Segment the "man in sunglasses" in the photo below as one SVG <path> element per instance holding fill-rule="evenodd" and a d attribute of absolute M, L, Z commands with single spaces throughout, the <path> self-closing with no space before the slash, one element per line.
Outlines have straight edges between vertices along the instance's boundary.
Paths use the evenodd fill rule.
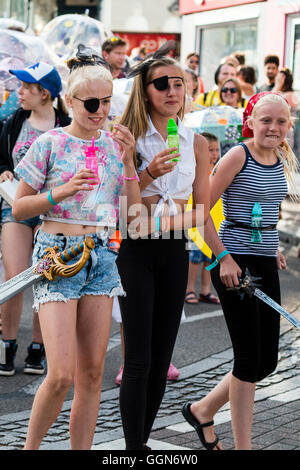
<path fill-rule="evenodd" d="M 126 66 L 126 59 L 127 43 L 122 39 L 116 36 L 106 40 L 102 45 L 102 55 L 105 61 L 110 65 L 113 78 L 125 78 L 126 76 L 125 70 Z"/>

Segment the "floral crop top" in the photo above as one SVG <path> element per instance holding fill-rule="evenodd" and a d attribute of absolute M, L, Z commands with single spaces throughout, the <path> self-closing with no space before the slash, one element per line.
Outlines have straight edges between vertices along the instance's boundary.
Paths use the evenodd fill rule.
<path fill-rule="evenodd" d="M 114 227 L 119 217 L 119 197 L 122 191 L 123 179 L 123 165 L 118 145 L 111 137 L 109 132 L 101 131 L 101 137 L 94 142 L 99 149 L 96 153 L 98 157 L 98 172 L 100 183 L 91 191 L 79 191 L 73 196 L 67 198 L 51 208 L 47 213 L 41 215 L 41 219 L 76 224 L 105 226 Z M 48 191 L 67 182 L 74 176 L 75 172 L 85 167 L 85 150 L 91 145 L 91 141 L 80 139 L 69 134 L 62 128 L 56 128 L 41 135 L 31 146 L 24 157 L 15 169 L 15 174 L 19 179 L 23 178 L 25 182 L 37 191 L 44 192 Z"/>

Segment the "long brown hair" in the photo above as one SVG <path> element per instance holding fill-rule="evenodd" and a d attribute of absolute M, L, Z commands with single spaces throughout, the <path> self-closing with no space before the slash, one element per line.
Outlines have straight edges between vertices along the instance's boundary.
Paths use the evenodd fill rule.
<path fill-rule="evenodd" d="M 164 66 L 176 66 L 179 70 L 185 86 L 183 70 L 178 62 L 170 57 L 163 57 L 154 61 L 150 64 L 146 74 L 139 74 L 135 76 L 130 96 L 125 110 L 120 122 L 130 130 L 136 141 L 139 137 L 143 137 L 145 136 L 149 126 L 148 116 L 149 112 L 149 106 L 147 101 L 146 84 L 151 81 L 154 69 Z M 183 107 L 176 113 L 181 120 L 184 115 L 185 98 L 183 103 Z"/>

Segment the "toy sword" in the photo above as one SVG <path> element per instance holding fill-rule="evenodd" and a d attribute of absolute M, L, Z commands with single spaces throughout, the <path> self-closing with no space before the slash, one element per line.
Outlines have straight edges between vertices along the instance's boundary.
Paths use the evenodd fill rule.
<path fill-rule="evenodd" d="M 85 265 L 95 244 L 94 240 L 90 237 L 86 237 L 84 241 L 75 245 L 74 245 L 62 252 L 59 252 L 59 247 L 55 246 L 46 248 L 44 257 L 35 265 L 31 267 L 0 285 L 0 305 L 28 287 L 45 278 L 51 281 L 55 280 L 57 276 L 68 278 L 77 274 Z M 73 264 L 66 264 L 66 263 L 81 253 L 82 254 L 79 260 Z"/>
<path fill-rule="evenodd" d="M 228 288 L 228 290 L 236 290 L 242 299 L 244 298 L 246 292 L 250 297 L 255 296 L 264 302 L 279 313 L 298 329 L 300 330 L 300 322 L 292 315 L 288 312 L 280 305 L 263 292 L 257 287 L 259 285 L 255 282 L 262 278 L 252 277 L 247 267 L 246 269 L 244 278 L 240 280 L 239 286 L 232 288 Z"/>

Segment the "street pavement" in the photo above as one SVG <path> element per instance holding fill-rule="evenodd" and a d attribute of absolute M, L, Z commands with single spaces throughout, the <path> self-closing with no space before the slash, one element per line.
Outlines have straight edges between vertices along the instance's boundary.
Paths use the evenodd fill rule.
<path fill-rule="evenodd" d="M 196 360 L 197 354 L 192 356 L 192 362 L 180 359 L 184 353 L 184 346 L 180 341 L 180 336 L 174 352 L 175 364 L 179 366 L 180 376 L 177 381 L 167 383 L 166 392 L 154 425 L 148 445 L 154 450 L 167 451 L 189 452 L 203 449 L 193 428 L 185 422 L 181 413 L 181 406 L 187 401 L 192 402 L 206 395 L 232 367 L 232 351 L 229 338 L 222 332 L 222 337 L 217 335 L 223 314 L 219 306 L 198 313 L 195 306 L 185 306 L 187 318 L 183 328 L 193 327 L 195 321 L 200 321 L 205 328 L 206 322 L 218 322 L 216 330 L 209 330 L 213 337 L 206 336 L 207 347 L 200 360 Z M 300 450 L 300 332 L 284 319 L 281 319 L 281 328 L 279 362 L 276 371 L 258 384 L 255 399 L 253 427 L 253 450 Z M 299 292 L 300 260 L 297 256 L 297 247 L 300 242 L 300 205 L 285 199 L 282 208 L 283 218 L 279 221 L 280 246 L 289 259 L 289 270 L 295 281 L 283 298 L 283 304 L 300 321 L 300 296 Z M 94 451 L 112 451 L 125 449 L 119 407 L 119 387 L 104 382 L 100 409 L 93 446 Z M 22 408 L 20 403 L 20 411 L 13 412 L 10 408 L 10 401 L 2 401 L 8 412 L 1 405 L 0 422 L 0 450 L 17 450 L 23 447 L 30 414 L 30 406 Z M 68 426 L 71 402 L 71 397 L 65 401 L 62 412 L 45 437 L 41 446 L 41 450 L 70 450 Z M 234 446 L 229 406 L 227 404 L 215 417 L 215 431 L 226 450 L 233 450 Z M 19 389 L 15 386 L 11 391 L 18 400 L 18 396 L 23 399 L 26 389 L 31 401 L 35 391 L 44 377 L 28 382 Z M 117 350 L 120 343 L 117 324 L 114 331 L 110 338 L 109 351 Z M 0 385 L 3 380 L 12 380 L 7 378 L 1 378 Z M 0 393 L 1 397 L 5 398 L 5 394 Z M 288 273 L 282 273 L 283 277 Z"/>

